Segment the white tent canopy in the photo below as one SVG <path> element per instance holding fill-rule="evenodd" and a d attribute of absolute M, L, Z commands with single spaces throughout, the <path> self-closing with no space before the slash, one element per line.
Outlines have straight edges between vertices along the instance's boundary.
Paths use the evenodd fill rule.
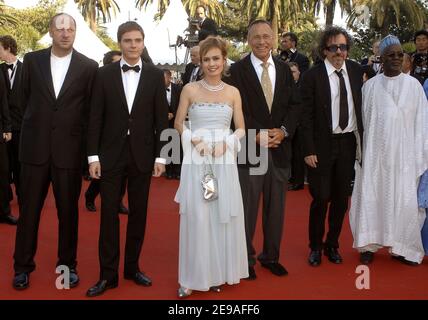
<path fill-rule="evenodd" d="M 171 0 L 169 5 L 164 15 L 159 23 L 155 26 L 154 30 L 146 32 L 145 44 L 155 65 L 163 65 L 167 64 L 172 65 L 180 65 L 184 63 L 186 48 L 185 46 L 177 47 L 177 60 L 176 57 L 175 48 L 169 45 L 176 45 L 177 36 L 184 36 L 184 32 L 188 25 L 188 16 L 180 0 Z"/>
<path fill-rule="evenodd" d="M 76 23 L 76 36 L 74 44 L 74 48 L 81 53 L 94 60 L 99 63 L 101 63 L 105 53 L 111 50 L 94 34 L 85 21 L 78 8 L 76 3 L 72 0 L 68 0 L 63 9 L 62 12 L 66 13 L 70 15 L 75 19 Z M 48 32 L 38 42 L 43 45 L 50 45 L 52 40 Z"/>

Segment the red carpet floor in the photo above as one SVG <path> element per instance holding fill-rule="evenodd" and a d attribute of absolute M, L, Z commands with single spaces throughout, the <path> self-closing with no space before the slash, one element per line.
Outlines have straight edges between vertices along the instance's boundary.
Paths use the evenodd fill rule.
<path fill-rule="evenodd" d="M 285 277 L 276 277 L 267 270 L 257 265 L 256 270 L 258 278 L 254 281 L 242 281 L 237 285 L 224 287 L 221 293 L 196 292 L 189 299 L 275 299 L 428 299 L 428 263 L 426 259 L 422 265 L 415 267 L 408 266 L 391 259 L 386 249 L 376 254 L 374 263 L 370 267 L 370 290 L 357 290 L 355 283 L 357 278 L 358 254 L 352 247 L 352 238 L 347 218 L 341 236 L 341 252 L 345 262 L 341 265 L 334 265 L 324 258 L 321 266 L 316 268 L 310 267 L 307 263 L 308 249 L 308 209 L 310 198 L 307 190 L 287 193 L 285 229 L 281 250 L 280 262 L 288 269 L 289 275 Z M 95 213 L 87 212 L 84 206 L 84 196 L 81 197 L 80 206 L 78 269 L 81 281 L 77 288 L 69 290 L 57 290 L 55 286 L 55 268 L 57 248 L 57 220 L 53 196 L 50 192 L 43 211 L 39 232 L 38 252 L 36 258 L 37 270 L 31 274 L 31 284 L 29 289 L 22 291 L 15 291 L 11 286 L 13 274 L 13 255 L 15 235 L 15 227 L 0 224 L 0 299 L 58 299 L 65 300 L 84 299 L 86 290 L 97 281 L 99 272 L 98 259 L 99 212 Z M 139 266 L 153 279 L 153 287 L 139 287 L 132 282 L 121 278 L 118 289 L 110 290 L 99 299 L 176 299 L 178 254 L 178 228 L 179 224 L 178 206 L 172 201 L 179 182 L 161 178 L 152 180 L 146 237 Z M 121 247 L 123 252 L 127 217 L 121 214 Z M 259 223 L 255 243 L 258 249 L 262 247 L 261 224 Z M 17 212 L 17 205 L 13 202 L 13 213 Z M 122 272 L 123 260 L 122 256 L 120 273 Z"/>

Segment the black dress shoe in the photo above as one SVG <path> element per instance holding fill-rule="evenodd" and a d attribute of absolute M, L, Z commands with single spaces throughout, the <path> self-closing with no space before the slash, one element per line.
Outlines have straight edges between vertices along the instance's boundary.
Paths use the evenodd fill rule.
<path fill-rule="evenodd" d="M 78 275 L 76 269 L 70 269 L 69 281 L 69 285 L 71 289 L 72 288 L 76 287 L 79 283 L 80 280 Z"/>
<path fill-rule="evenodd" d="M 268 263 L 263 263 L 263 262 L 261 263 L 262 267 L 269 269 L 273 274 L 279 276 L 283 276 L 288 274 L 288 272 L 280 263 L 276 262 Z"/>
<path fill-rule="evenodd" d="M 180 180 L 180 174 L 176 174 L 175 176 L 174 174 L 174 179 L 179 180 Z"/>
<path fill-rule="evenodd" d="M 122 214 L 128 214 L 129 210 L 128 212 L 128 207 L 127 209 L 121 201 L 119 208 L 119 213 Z"/>
<path fill-rule="evenodd" d="M 304 184 L 291 184 L 288 188 L 289 191 L 296 191 L 304 189 Z"/>
<path fill-rule="evenodd" d="M 337 248 L 331 248 L 329 247 L 324 249 L 324 255 L 327 256 L 329 261 L 336 264 L 340 264 L 344 261 L 339 253 Z"/>
<path fill-rule="evenodd" d="M 29 273 L 19 273 L 15 275 L 13 281 L 13 288 L 17 290 L 21 290 L 25 289 L 29 287 Z"/>
<path fill-rule="evenodd" d="M 125 274 L 124 277 L 125 279 L 129 280 L 133 280 L 136 284 L 144 286 L 148 286 L 147 287 L 152 285 L 152 282 L 150 278 L 146 276 L 143 272 L 138 272 L 133 275 L 129 275 Z"/>
<path fill-rule="evenodd" d="M 168 179 L 169 180 L 173 179 L 173 175 L 169 173 L 166 175 L 167 180 Z"/>
<path fill-rule="evenodd" d="M 249 276 L 246 278 L 244 279 L 247 280 L 255 280 L 257 277 L 255 271 L 254 266 L 249 266 L 248 269 Z"/>
<path fill-rule="evenodd" d="M 93 297 L 98 296 L 102 294 L 107 290 L 110 289 L 115 288 L 118 286 L 117 282 L 109 282 L 106 280 L 100 280 L 92 287 L 86 292 L 86 296 L 89 297 Z"/>
<path fill-rule="evenodd" d="M 17 225 L 17 221 L 19 221 L 15 217 L 9 214 L 10 215 L 1 215 L 0 218 L 0 223 L 2 223 L 12 225 Z"/>
<path fill-rule="evenodd" d="M 96 212 L 97 209 L 96 208 L 94 201 L 92 201 L 86 200 L 86 201 L 85 205 L 87 210 L 91 212 Z"/>
<path fill-rule="evenodd" d="M 369 251 L 365 251 L 360 253 L 360 262 L 363 264 L 367 265 L 371 263 L 372 263 L 374 257 L 374 253 Z"/>
<path fill-rule="evenodd" d="M 311 250 L 308 260 L 308 262 L 311 266 L 315 267 L 320 265 L 321 263 L 321 251 L 319 250 Z"/>
<path fill-rule="evenodd" d="M 418 266 L 419 264 L 419 263 L 407 260 L 406 260 L 404 256 L 394 256 L 393 254 L 392 258 L 397 260 L 403 263 L 404 264 L 411 266 Z"/>

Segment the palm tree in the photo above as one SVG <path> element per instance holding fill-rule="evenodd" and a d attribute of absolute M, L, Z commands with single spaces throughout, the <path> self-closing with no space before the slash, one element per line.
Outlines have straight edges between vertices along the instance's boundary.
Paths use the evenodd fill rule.
<path fill-rule="evenodd" d="M 345 13 L 350 13 L 352 9 L 354 1 L 346 0 L 311 0 L 308 2 L 312 2 L 311 9 L 312 9 L 314 14 L 318 15 L 321 9 L 321 5 L 323 5 L 325 17 L 326 17 L 326 26 L 330 26 L 333 25 L 334 15 L 336 7 L 339 4 L 341 10 L 342 16 L 344 12 Z"/>
<path fill-rule="evenodd" d="M 295 20 L 297 16 L 296 12 L 300 12 L 301 8 L 301 1 L 295 0 L 240 0 L 241 7 L 247 9 L 247 15 L 250 21 L 256 18 L 262 18 L 271 21 L 273 31 L 274 35 L 274 50 L 276 50 L 278 46 L 278 40 L 279 28 L 281 24 L 281 21 Z"/>
<path fill-rule="evenodd" d="M 115 0 L 75 0 L 85 19 L 89 24 L 90 27 L 93 32 L 96 32 L 97 28 L 97 22 L 99 21 L 100 17 L 104 23 L 111 20 L 111 11 L 115 16 L 118 11 L 120 12 L 120 8 Z"/>
<path fill-rule="evenodd" d="M 195 15 L 196 9 L 199 5 L 203 5 L 208 11 L 208 16 L 214 20 L 218 25 L 221 25 L 224 17 L 224 4 L 217 0 L 182 0 L 183 5 L 187 13 L 192 17 Z M 170 0 L 158 0 L 158 17 L 161 18 L 169 5 Z M 153 3 L 153 0 L 136 0 L 136 7 L 141 10 L 142 6 L 147 7 L 149 3 Z"/>
<path fill-rule="evenodd" d="M 0 1 L 0 28 L 1 28 L 6 24 L 17 25 L 18 23 L 17 19 L 14 18 L 14 17 L 7 13 L 7 6 L 2 2 L 4 1 Z"/>
<path fill-rule="evenodd" d="M 158 2 L 158 8 L 156 18 L 162 18 L 162 17 L 164 14 L 169 5 L 170 1 L 171 0 L 157 0 Z M 146 9 L 149 4 L 153 3 L 153 0 L 135 0 L 135 7 L 141 10 L 144 6 Z"/>
<path fill-rule="evenodd" d="M 415 29 L 422 29 L 424 26 L 425 17 L 423 9 L 419 3 L 413 0 L 354 0 L 354 8 L 348 18 L 348 25 L 353 25 L 353 24 L 361 13 L 361 10 L 357 10 L 362 6 L 366 6 L 369 10 L 371 20 L 380 28 L 382 37 L 388 35 L 389 25 L 396 23 L 399 27 L 400 23 L 400 17 L 405 16 L 409 21 L 413 23 Z"/>
<path fill-rule="evenodd" d="M 195 16 L 196 9 L 199 5 L 203 5 L 207 11 L 207 15 L 212 19 L 219 25 L 221 25 L 223 21 L 225 8 L 223 2 L 215 0 L 182 0 L 184 7 L 191 17 Z"/>

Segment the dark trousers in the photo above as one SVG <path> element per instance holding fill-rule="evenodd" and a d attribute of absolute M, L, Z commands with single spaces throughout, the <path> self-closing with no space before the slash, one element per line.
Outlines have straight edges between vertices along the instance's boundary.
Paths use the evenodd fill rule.
<path fill-rule="evenodd" d="M 129 275 L 133 275 L 139 271 L 138 261 L 143 243 L 145 233 L 148 199 L 151 177 L 152 172 L 140 172 L 136 165 L 128 141 L 124 147 L 119 160 L 113 169 L 102 171 L 101 188 L 101 222 L 99 242 L 100 274 L 100 278 L 110 282 L 114 282 L 118 280 L 119 255 L 120 236 L 119 231 L 119 219 L 118 215 L 121 193 L 121 187 L 124 177 L 128 176 L 128 199 L 129 211 L 127 227 L 125 250 L 124 273 Z"/>
<path fill-rule="evenodd" d="M 4 141 L 2 136 L 0 138 L 0 215 L 10 215 L 10 208 L 9 203 L 10 199 L 9 188 L 9 177 L 8 160 L 7 145 Z M 2 134 L 0 131 L 0 136 Z"/>
<path fill-rule="evenodd" d="M 99 195 L 100 191 L 100 179 L 92 179 L 85 193 L 85 197 L 86 201 L 94 202 L 96 198 Z M 122 201 L 126 191 L 126 184 L 127 180 L 125 176 L 122 182 L 121 189 L 121 195 L 120 200 Z"/>
<path fill-rule="evenodd" d="M 310 248 L 313 250 L 320 250 L 324 247 L 339 248 L 339 238 L 345 214 L 348 208 L 348 201 L 351 191 L 351 181 L 353 175 L 356 151 L 356 141 L 354 133 L 343 134 L 333 135 L 332 142 L 331 158 L 329 164 L 319 163 L 318 168 L 308 168 L 308 172 L 309 190 L 313 199 L 310 207 L 309 232 Z M 329 210 L 328 224 L 329 228 L 325 243 L 323 244 L 325 229 L 325 222 L 328 206 Z"/>
<path fill-rule="evenodd" d="M 19 204 L 20 202 L 20 172 L 19 151 L 20 131 L 12 131 L 12 140 L 8 144 L 9 166 L 10 182 L 14 184 L 15 188 L 15 193 L 17 197 Z M 12 190 L 10 187 L 10 193 L 12 199 L 13 197 Z"/>
<path fill-rule="evenodd" d="M 298 128 L 293 138 L 292 145 L 292 159 L 291 176 L 291 180 L 293 184 L 304 184 L 305 169 L 305 165 L 302 147 L 303 142 L 301 136 L 300 128 Z"/>
<path fill-rule="evenodd" d="M 249 265 L 252 266 L 256 263 L 256 251 L 253 245 L 253 240 L 256 227 L 259 203 L 262 193 L 263 195 L 262 221 L 263 227 L 263 251 L 257 258 L 260 261 L 265 263 L 278 262 L 279 258 L 281 240 L 283 231 L 284 217 L 285 199 L 287 183 L 289 176 L 289 169 L 275 167 L 272 160 L 270 151 L 268 154 L 268 171 L 263 175 L 250 175 L 249 168 L 241 167 L 238 170 L 243 200 L 248 257 Z"/>
<path fill-rule="evenodd" d="M 171 163 L 167 164 L 166 167 L 166 175 L 169 176 L 180 176 L 181 170 L 181 165 L 183 158 L 183 151 L 181 141 L 179 138 L 180 152 L 180 163 L 174 163 L 172 162 L 173 158 L 172 159 L 173 153 L 172 155 L 173 150 L 170 150 L 168 154 L 168 158 L 171 159 Z M 172 121 L 173 122 L 170 121 L 169 127 L 170 129 L 174 128 L 174 122 Z M 168 141 L 169 144 L 172 140 L 172 138 L 171 137 Z"/>
<path fill-rule="evenodd" d="M 78 235 L 78 203 L 81 187 L 81 173 L 80 169 L 63 169 L 55 167 L 50 160 L 47 164 L 39 165 L 21 164 L 21 202 L 20 215 L 17 227 L 14 258 L 15 262 L 14 267 L 16 273 L 31 272 L 35 269 L 34 257 L 37 249 L 38 230 L 41 212 L 47 195 L 50 183 L 52 182 L 53 189 L 59 222 L 58 249 L 58 260 L 57 265 L 65 265 L 72 269 L 77 265 L 76 259 Z"/>

